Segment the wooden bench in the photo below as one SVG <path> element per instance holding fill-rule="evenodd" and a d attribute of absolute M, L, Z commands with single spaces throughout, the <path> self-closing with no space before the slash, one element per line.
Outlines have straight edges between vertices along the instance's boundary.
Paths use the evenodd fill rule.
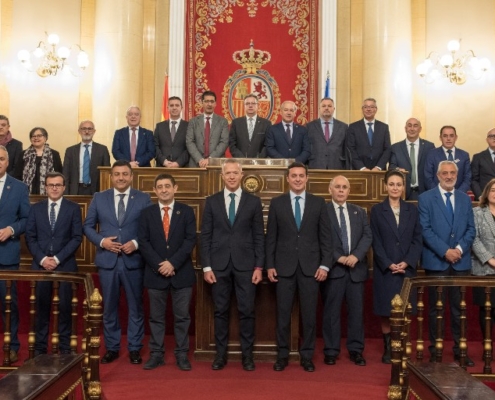
<path fill-rule="evenodd" d="M 495 400 L 495 392 L 476 378 L 472 376 L 457 364 L 452 362 L 448 364 L 427 362 L 417 363 L 408 361 L 409 379 L 409 398 L 428 400 L 432 399 L 453 400 Z"/>
<path fill-rule="evenodd" d="M 20 367 L 6 375 L 4 378 L 0 379 L 0 398 L 3 400 L 43 400 L 72 399 L 74 394 L 74 390 L 78 385 L 82 385 L 82 380 L 81 371 L 83 366 L 84 354 L 69 354 L 53 355 L 43 354 L 29 360 Z"/>

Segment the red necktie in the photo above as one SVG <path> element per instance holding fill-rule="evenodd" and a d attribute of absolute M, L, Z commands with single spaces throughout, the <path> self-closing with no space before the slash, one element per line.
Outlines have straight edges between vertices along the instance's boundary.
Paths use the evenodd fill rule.
<path fill-rule="evenodd" d="M 208 158 L 209 156 L 209 150 L 210 130 L 210 118 L 212 117 L 206 117 L 206 121 L 204 129 L 204 158 Z"/>
<path fill-rule="evenodd" d="M 171 207 L 166 206 L 162 208 L 164 212 L 163 219 L 163 227 L 166 240 L 168 240 L 169 231 L 170 227 L 170 222 L 168 210 L 169 212 L 170 208 Z"/>
<path fill-rule="evenodd" d="M 132 130 L 131 141 L 131 147 L 130 151 L 131 155 L 131 161 L 135 161 L 136 149 L 137 145 L 136 144 L 136 129 L 137 128 L 133 127 L 130 129 Z"/>

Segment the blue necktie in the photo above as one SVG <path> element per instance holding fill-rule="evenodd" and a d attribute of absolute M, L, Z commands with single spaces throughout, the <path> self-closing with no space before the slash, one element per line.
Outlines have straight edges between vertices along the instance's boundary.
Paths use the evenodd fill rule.
<path fill-rule="evenodd" d="M 372 127 L 373 123 L 367 123 L 368 127 L 367 134 L 368 134 L 369 144 L 372 145 L 373 133 Z"/>
<path fill-rule="evenodd" d="M 83 183 L 87 185 L 90 184 L 90 164 L 89 145 L 87 144 L 84 145 L 85 149 L 83 159 Z"/>
<path fill-rule="evenodd" d="M 448 155 L 447 160 L 450 161 L 454 161 L 452 154 L 452 150 L 450 149 L 448 150 L 447 151 Z"/>
<path fill-rule="evenodd" d="M 443 194 L 446 196 L 446 204 L 447 212 L 450 216 L 451 218 L 451 222 L 453 222 L 454 218 L 454 211 L 450 198 L 452 195 L 452 193 L 451 192 L 447 192 Z"/>
<path fill-rule="evenodd" d="M 51 231 L 53 232 L 55 228 L 56 218 L 55 209 L 56 203 L 54 202 L 52 202 L 50 206 L 51 206 L 49 217 L 50 217 L 50 223 Z"/>
<path fill-rule="evenodd" d="M 122 225 L 125 215 L 125 207 L 124 200 L 125 194 L 118 194 L 119 197 L 120 195 L 120 200 L 119 200 L 117 213 L 119 226 Z"/>
<path fill-rule="evenodd" d="M 229 213 L 228 218 L 229 216 L 230 225 L 233 226 L 235 219 L 235 195 L 236 197 L 235 193 L 230 193 L 229 195 L 231 199 L 230 202 L 229 209 Z"/>
<path fill-rule="evenodd" d="M 296 225 L 298 230 L 300 230 L 301 222 L 301 210 L 300 206 L 299 201 L 301 198 L 301 196 L 296 196 L 295 199 L 295 219 Z"/>
<path fill-rule="evenodd" d="M 342 241 L 342 245 L 345 255 L 349 255 L 349 246 L 347 228 L 345 216 L 343 209 L 343 206 L 339 206 L 340 212 L 340 224 Z"/>

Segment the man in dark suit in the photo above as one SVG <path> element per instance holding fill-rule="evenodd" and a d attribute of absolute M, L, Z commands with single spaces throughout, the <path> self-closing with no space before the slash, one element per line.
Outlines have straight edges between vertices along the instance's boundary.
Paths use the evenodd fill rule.
<path fill-rule="evenodd" d="M 61 173 L 51 172 L 46 175 L 45 182 L 48 198 L 37 203 L 31 207 L 26 227 L 25 237 L 27 246 L 33 258 L 31 269 L 36 270 L 62 272 L 77 272 L 77 266 L 75 254 L 82 240 L 82 220 L 80 206 L 76 203 L 63 198 L 65 186 L 65 178 Z M 37 311 L 36 318 L 35 355 L 46 354 L 48 346 L 48 337 L 53 283 L 49 281 L 36 283 L 36 305 Z M 60 353 L 69 354 L 71 350 L 70 345 L 72 301 L 72 289 L 70 283 L 62 282 L 59 288 L 59 323 L 58 328 Z"/>
<path fill-rule="evenodd" d="M 471 189 L 471 169 L 469 153 L 454 146 L 458 137 L 454 126 L 443 126 L 440 131 L 440 139 L 443 145 L 431 150 L 427 156 L 424 172 L 426 189 L 432 189 L 438 186 L 439 180 L 437 172 L 439 163 L 446 160 L 454 162 L 457 166 L 458 170 L 455 187 L 456 189 L 465 193 Z"/>
<path fill-rule="evenodd" d="M 415 118 L 411 118 L 406 121 L 405 129 L 406 135 L 406 139 L 392 145 L 389 166 L 389 170 L 397 169 L 403 172 L 408 172 L 406 175 L 406 200 L 417 200 L 419 195 L 427 190 L 425 185 L 424 172 L 426 159 L 428 152 L 434 148 L 434 143 L 418 137 L 422 129 L 421 122 Z"/>
<path fill-rule="evenodd" d="M 296 162 L 306 164 L 311 154 L 311 144 L 309 138 L 307 129 L 300 125 L 294 123 L 294 119 L 297 109 L 295 103 L 291 101 L 286 101 L 281 104 L 280 112 L 282 117 L 282 121 L 270 127 L 266 134 L 265 147 L 266 145 L 266 155 L 271 158 L 294 158 Z"/>
<path fill-rule="evenodd" d="M 303 335 L 300 351 L 301 365 L 305 371 L 313 372 L 315 368 L 312 360 L 316 338 L 316 313 L 319 283 L 326 280 L 328 272 L 333 263 L 333 245 L 330 220 L 324 200 L 306 192 L 306 184 L 308 180 L 307 168 L 304 164 L 296 162 L 288 166 L 287 181 L 290 189 L 288 193 L 272 199 L 269 210 L 266 240 L 266 267 L 269 280 L 276 283 L 277 311 L 277 339 L 278 351 L 277 360 L 273 367 L 275 371 L 283 371 L 288 364 L 291 314 L 295 293 L 297 288 L 299 296 Z"/>
<path fill-rule="evenodd" d="M 343 176 L 338 176 L 330 181 L 329 190 L 333 200 L 327 204 L 327 208 L 332 226 L 332 240 L 334 244 L 333 264 L 330 269 L 328 279 L 322 284 L 323 316 L 323 323 L 322 328 L 325 345 L 324 350 L 324 362 L 328 365 L 334 365 L 340 352 L 341 332 L 341 320 L 342 304 L 345 297 L 348 319 L 347 346 L 351 361 L 360 366 L 365 366 L 366 362 L 362 354 L 364 349 L 364 323 L 363 319 L 364 305 L 364 284 L 368 277 L 367 253 L 372 242 L 372 235 L 365 209 L 346 202 L 350 192 L 350 182 Z"/>
<path fill-rule="evenodd" d="M 9 163 L 9 156 L 6 148 L 0 145 L 0 269 L 5 270 L 18 270 L 20 259 L 20 236 L 24 233 L 30 208 L 29 195 L 28 187 L 23 183 L 13 178 L 6 173 Z M 10 362 L 13 363 L 17 361 L 20 344 L 17 334 L 19 322 L 16 285 L 13 281 L 11 293 L 11 311 Z M 0 281 L 0 302 L 1 306 L 4 331 L 6 322 L 5 308 L 6 284 L 4 281 Z"/>
<path fill-rule="evenodd" d="M 191 257 L 196 241 L 196 221 L 193 209 L 188 205 L 175 201 L 174 196 L 178 188 L 174 178 L 167 174 L 160 174 L 155 178 L 154 191 L 158 198 L 158 203 L 147 207 L 142 211 L 139 224 L 138 239 L 141 254 L 146 262 L 144 276 L 144 285 L 148 290 L 150 305 L 150 339 L 149 344 L 150 358 L 144 365 L 144 370 L 150 370 L 164 364 L 164 357 L 165 351 L 164 344 L 167 297 L 171 294 L 174 319 L 174 331 L 176 343 L 175 354 L 177 367 L 184 371 L 192 370 L 187 354 L 189 350 L 189 338 L 188 334 L 191 319 L 189 311 L 192 293 L 192 287 L 195 282 L 195 273 Z"/>
<path fill-rule="evenodd" d="M 85 234 L 96 247 L 95 264 L 98 268 L 99 277 L 102 291 L 104 307 L 103 316 L 103 327 L 105 344 L 107 351 L 100 362 L 109 364 L 119 357 L 121 330 L 119 320 L 119 308 L 120 290 L 122 286 L 126 294 L 128 307 L 128 321 L 127 338 L 130 362 L 139 365 L 142 361 L 140 354 L 144 332 L 144 317 L 142 300 L 143 284 L 143 261 L 139 252 L 137 239 L 139 220 L 141 211 L 151 204 L 150 196 L 131 187 L 133 175 L 130 163 L 124 160 L 118 160 L 112 165 L 111 176 L 112 189 L 95 193 L 87 213 L 83 228 Z"/>
<path fill-rule="evenodd" d="M 112 154 L 115 160 L 126 160 L 130 162 L 132 168 L 141 167 L 151 167 L 150 161 L 155 157 L 155 145 L 153 136 L 153 132 L 140 126 L 141 112 L 137 106 L 130 106 L 126 113 L 126 119 L 129 126 L 116 130 L 113 140 L 112 147 Z"/>
<path fill-rule="evenodd" d="M 100 190 L 100 175 L 99 166 L 110 166 L 110 157 L 107 147 L 92 140 L 95 133 L 96 132 L 92 121 L 86 120 L 80 123 L 78 131 L 81 136 L 81 143 L 68 147 L 65 153 L 63 167 L 63 173 L 66 179 L 65 186 L 65 195 L 91 195 Z"/>
<path fill-rule="evenodd" d="M 22 163 L 22 156 L 23 148 L 22 142 L 13 138 L 10 129 L 9 119 L 4 115 L 0 115 L 0 145 L 5 147 L 9 155 L 9 161 L 8 166 L 7 173 L 12 175 L 15 170 L 15 166 Z"/>
<path fill-rule="evenodd" d="M 212 295 L 215 307 L 214 315 L 216 354 L 212 367 L 213 371 L 223 369 L 227 361 L 227 352 L 229 325 L 229 312 L 232 288 L 235 287 L 240 322 L 239 327 L 243 370 L 254 371 L 253 351 L 255 322 L 255 304 L 256 286 L 262 279 L 262 271 L 264 264 L 264 226 L 260 199 L 242 190 L 240 186 L 243 174 L 240 163 L 233 159 L 227 159 L 222 168 L 222 179 L 225 185 L 224 189 L 206 199 L 201 228 L 201 259 L 205 281 L 212 285 Z"/>
<path fill-rule="evenodd" d="M 210 158 L 216 158 L 223 157 L 228 146 L 229 139 L 228 122 L 224 117 L 214 113 L 216 105 L 216 94 L 211 91 L 205 91 L 202 95 L 203 114 L 196 116 L 189 121 L 186 136 L 186 146 L 190 156 L 189 163 L 189 167 L 198 167 L 205 168 L 208 164 Z"/>
<path fill-rule="evenodd" d="M 488 144 L 488 149 L 474 155 L 471 164 L 472 177 L 471 188 L 474 193 L 476 201 L 478 200 L 483 190 L 488 182 L 495 177 L 495 128 L 492 128 L 487 134 L 486 140 Z"/>
<path fill-rule="evenodd" d="M 307 124 L 308 134 L 311 145 L 311 155 L 308 162 L 309 169 L 331 169 L 338 170 L 351 169 L 348 165 L 349 159 L 346 143 L 346 132 L 348 125 L 332 117 L 335 110 L 333 98 L 323 98 L 320 103 L 320 118 L 313 120 Z"/>
<path fill-rule="evenodd" d="M 463 192 L 455 188 L 458 171 L 457 164 L 453 161 L 444 160 L 439 163 L 437 175 L 439 185 L 419 196 L 418 206 L 423 234 L 424 245 L 422 255 L 422 263 L 426 276 L 465 276 L 470 274 L 471 264 L 471 249 L 476 233 L 473 212 L 470 198 Z M 454 344 L 453 350 L 455 359 L 459 361 L 460 353 L 459 345 L 460 333 L 460 287 L 453 287 L 444 289 L 442 296 L 442 301 L 444 305 L 447 290 L 449 295 L 451 327 Z M 429 329 L 431 361 L 436 361 L 435 343 L 436 339 L 436 287 L 429 287 Z M 468 356 L 466 362 L 466 366 L 474 366 L 473 362 Z"/>
<path fill-rule="evenodd" d="M 362 108 L 364 119 L 350 124 L 347 131 L 347 143 L 351 156 L 353 169 L 358 170 L 385 170 L 390 157 L 390 151 L 391 143 L 389 129 L 388 125 L 375 119 L 377 109 L 376 100 L 372 98 L 368 98 L 363 101 Z"/>
<path fill-rule="evenodd" d="M 249 94 L 244 99 L 244 103 L 246 116 L 235 118 L 232 122 L 229 135 L 229 147 L 231 155 L 238 158 L 266 158 L 265 139 L 266 131 L 272 126 L 270 121 L 257 115 L 258 107 L 258 100 L 257 96 L 253 94 Z"/>
<path fill-rule="evenodd" d="M 157 123 L 154 134 L 154 139 L 156 151 L 156 167 L 161 166 L 169 168 L 185 167 L 189 160 L 189 154 L 186 145 L 186 134 L 188 125 L 188 121 L 181 119 L 181 113 L 183 108 L 182 101 L 179 97 L 173 96 L 168 99 L 169 120 L 164 121 Z"/>

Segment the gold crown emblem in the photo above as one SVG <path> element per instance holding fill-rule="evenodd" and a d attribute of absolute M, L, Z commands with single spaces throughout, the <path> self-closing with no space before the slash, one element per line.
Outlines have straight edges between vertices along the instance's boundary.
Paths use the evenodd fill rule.
<path fill-rule="evenodd" d="M 262 50 L 254 49 L 254 45 L 253 40 L 251 40 L 249 49 L 240 50 L 233 53 L 233 60 L 244 68 L 248 74 L 253 74 L 265 64 L 271 60 L 271 54 L 268 52 Z"/>

